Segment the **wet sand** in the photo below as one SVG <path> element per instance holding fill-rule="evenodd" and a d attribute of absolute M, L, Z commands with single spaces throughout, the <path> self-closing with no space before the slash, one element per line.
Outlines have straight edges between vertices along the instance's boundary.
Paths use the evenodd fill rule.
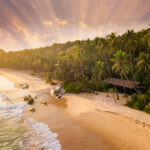
<path fill-rule="evenodd" d="M 140 126 L 134 123 L 136 122 L 125 119 L 114 113 L 110 113 L 102 111 L 96 108 L 100 106 L 97 103 L 95 107 L 94 96 L 88 97 L 81 95 L 83 94 L 78 95 L 72 94 L 66 94 L 63 99 L 57 100 L 48 95 L 47 91 L 50 86 L 43 81 L 24 72 L 5 70 L 1 70 L 0 75 L 4 76 L 15 83 L 16 85 L 20 83 L 25 83 L 30 84 L 31 88 L 20 94 L 16 96 L 19 92 L 15 91 L 10 93 L 14 96 L 14 100 L 23 100 L 23 96 L 28 93 L 33 94 L 37 96 L 36 103 L 32 106 L 27 107 L 24 113 L 25 115 L 34 118 L 36 121 L 46 123 L 52 131 L 58 133 L 58 140 L 59 140 L 63 150 L 128 150 L 149 150 L 150 129 Z M 42 104 L 41 105 L 41 101 L 45 101 L 49 104 L 47 106 Z M 31 107 L 36 109 L 35 114 L 30 111 Z"/>

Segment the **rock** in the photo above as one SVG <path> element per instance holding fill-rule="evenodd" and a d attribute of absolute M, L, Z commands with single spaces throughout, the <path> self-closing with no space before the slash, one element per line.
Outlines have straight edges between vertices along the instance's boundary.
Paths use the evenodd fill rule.
<path fill-rule="evenodd" d="M 35 108 L 33 108 L 31 109 L 29 110 L 34 113 L 35 112 Z"/>
<path fill-rule="evenodd" d="M 34 102 L 34 100 L 31 95 L 26 96 L 24 97 L 24 101 L 28 102 L 28 104 L 32 105 Z"/>
<path fill-rule="evenodd" d="M 23 84 L 19 84 L 19 87 L 23 89 L 28 89 L 29 87 L 29 85 L 24 83 Z"/>

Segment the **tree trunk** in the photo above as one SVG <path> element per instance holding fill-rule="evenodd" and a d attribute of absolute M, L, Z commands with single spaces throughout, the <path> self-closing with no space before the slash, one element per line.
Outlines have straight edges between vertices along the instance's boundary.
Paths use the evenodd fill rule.
<path fill-rule="evenodd" d="M 107 59 L 105 51 L 104 54 L 106 62 L 108 72 L 110 76 L 111 77 L 112 77 L 111 72 L 109 68 L 108 60 Z M 113 84 L 115 91 L 117 91 L 117 98 L 119 101 L 119 97 L 117 89 L 115 85 Z M 115 102 L 116 102 L 116 101 L 115 100 Z"/>

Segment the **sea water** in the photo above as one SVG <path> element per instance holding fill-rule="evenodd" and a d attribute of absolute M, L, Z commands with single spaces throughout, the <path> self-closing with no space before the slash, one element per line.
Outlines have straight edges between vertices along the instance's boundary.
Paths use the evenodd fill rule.
<path fill-rule="evenodd" d="M 56 133 L 52 133 L 48 127 L 48 126 L 43 123 L 39 123 L 34 120 L 23 115 L 23 112 L 25 108 L 28 104 L 24 101 L 20 102 L 13 102 L 10 95 L 6 95 L 3 91 L 3 90 L 7 90 L 5 85 L 7 85 L 8 90 L 16 90 L 12 82 L 8 80 L 3 77 L 0 77 L 0 128 L 0 150 L 61 150 L 61 146 L 56 138 L 57 138 L 57 134 Z M 1 85 L 3 84 L 4 86 Z"/>

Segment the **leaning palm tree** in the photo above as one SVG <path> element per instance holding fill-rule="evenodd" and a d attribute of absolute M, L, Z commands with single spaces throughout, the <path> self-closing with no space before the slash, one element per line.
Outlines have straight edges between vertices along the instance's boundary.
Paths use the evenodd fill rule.
<path fill-rule="evenodd" d="M 137 65 L 136 65 L 139 70 L 140 71 L 144 71 L 145 73 L 149 71 L 150 71 L 150 54 L 147 54 L 143 52 L 142 51 L 137 59 Z"/>

